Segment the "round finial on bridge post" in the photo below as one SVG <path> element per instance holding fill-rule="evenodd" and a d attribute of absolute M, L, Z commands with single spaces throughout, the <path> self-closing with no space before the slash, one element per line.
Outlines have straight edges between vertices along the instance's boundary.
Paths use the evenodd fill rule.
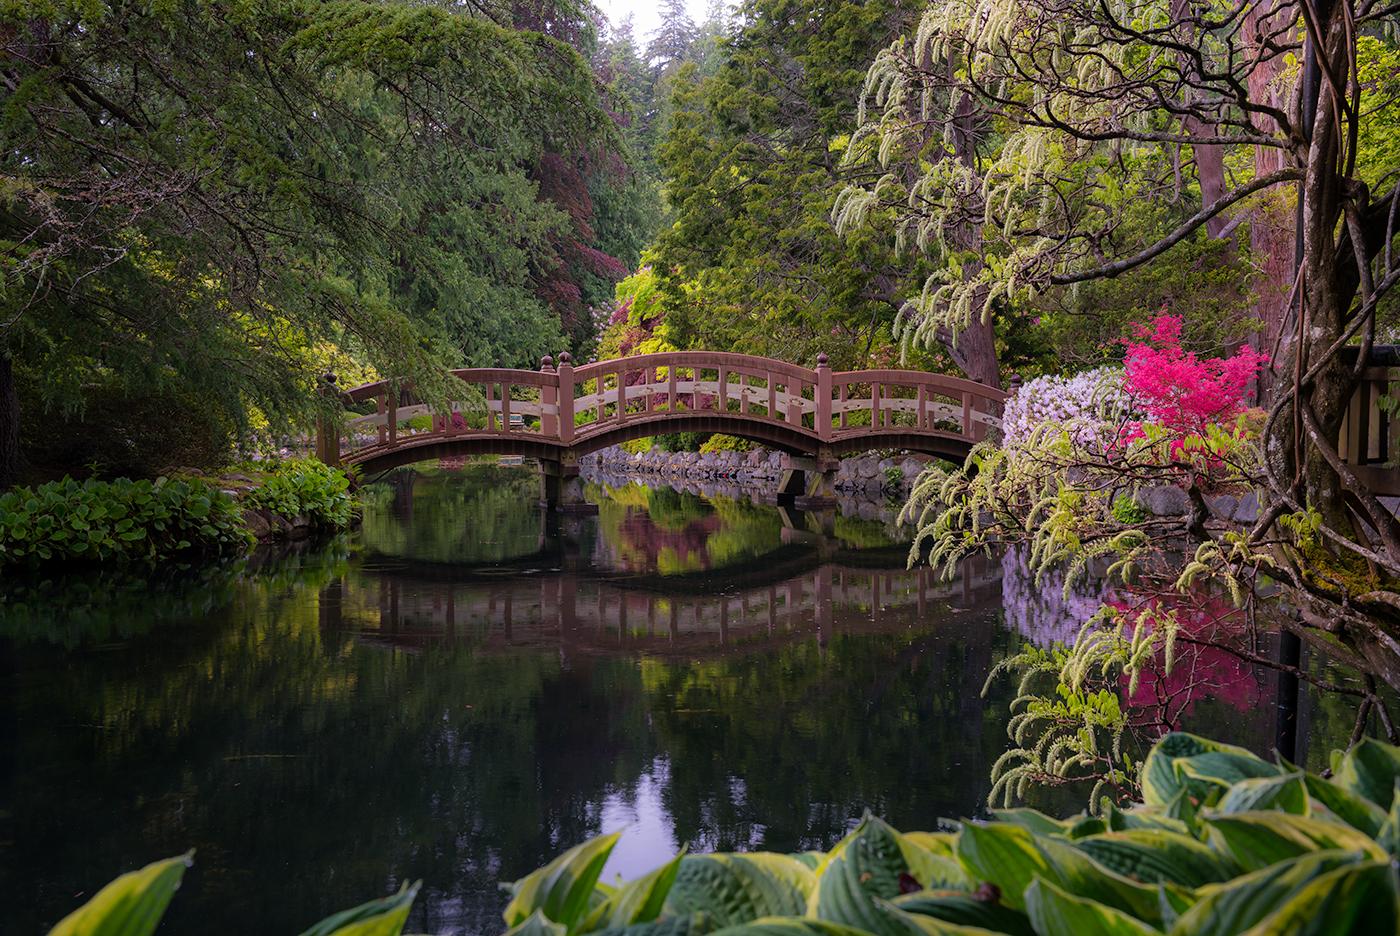
<path fill-rule="evenodd" d="M 1012 373 L 1009 378 L 1008 385 L 1009 392 L 1014 394 L 1022 387 L 1023 379 L 1019 373 Z"/>
<path fill-rule="evenodd" d="M 820 352 L 817 356 L 817 367 L 827 367 L 829 359 L 825 352 Z"/>
<path fill-rule="evenodd" d="M 329 371 L 320 376 L 323 384 L 329 387 L 334 387 L 338 380 L 337 375 L 333 372 Z"/>
<path fill-rule="evenodd" d="M 554 360 L 552 356 L 546 354 L 541 358 L 540 369 L 542 371 L 553 371 Z"/>
<path fill-rule="evenodd" d="M 571 364 L 571 354 L 567 351 L 562 351 L 559 356 L 559 364 Z"/>

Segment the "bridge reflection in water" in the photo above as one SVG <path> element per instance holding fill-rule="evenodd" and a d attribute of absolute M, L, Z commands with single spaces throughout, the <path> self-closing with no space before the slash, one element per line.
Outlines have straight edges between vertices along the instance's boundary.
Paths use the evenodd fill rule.
<path fill-rule="evenodd" d="M 779 564 L 768 581 L 717 591 L 713 576 L 635 577 L 620 580 L 572 573 L 551 573 L 532 577 L 453 582 L 449 570 L 438 569 L 435 576 L 381 569 L 375 576 L 338 582 L 324 588 L 319 604 L 322 633 L 355 632 L 360 641 L 409 648 L 435 642 L 465 641 L 488 648 L 557 646 L 566 651 L 584 653 L 629 650 L 660 656 L 721 653 L 758 641 L 770 644 L 815 636 L 822 646 L 837 633 L 903 630 L 933 614 L 940 620 L 966 613 L 983 613 L 998 605 L 1001 595 L 1001 563 L 982 559 L 968 560 L 949 582 L 924 565 L 907 571 L 863 567 L 838 558 L 795 573 Z"/>

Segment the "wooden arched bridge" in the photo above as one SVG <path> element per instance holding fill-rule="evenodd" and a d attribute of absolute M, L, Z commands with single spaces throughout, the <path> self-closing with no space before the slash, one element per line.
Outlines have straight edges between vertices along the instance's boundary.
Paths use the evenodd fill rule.
<path fill-rule="evenodd" d="M 539 459 L 546 475 L 545 499 L 553 505 L 561 500 L 560 480 L 576 476 L 579 456 L 643 436 L 681 432 L 721 433 L 749 439 L 792 455 L 794 470 L 818 478 L 832 471 L 841 455 L 873 449 L 903 449 L 960 461 L 999 421 L 1004 391 L 961 378 L 918 371 L 886 369 L 833 371 L 822 354 L 814 369 L 772 359 L 731 353 L 675 352 L 600 361 L 575 368 L 565 352 L 557 365 L 547 356 L 538 371 L 498 368 L 452 370 L 463 391 L 459 400 L 434 408 L 415 396 L 411 387 L 394 380 L 362 385 L 338 394 L 349 411 L 343 419 L 323 422 L 317 444 L 319 456 L 327 463 L 357 465 L 369 473 L 428 459 L 488 454 L 521 455 Z"/>

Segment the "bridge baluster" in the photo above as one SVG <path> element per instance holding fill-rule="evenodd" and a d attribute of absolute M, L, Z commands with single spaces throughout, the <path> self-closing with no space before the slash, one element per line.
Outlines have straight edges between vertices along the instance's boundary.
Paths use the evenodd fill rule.
<path fill-rule="evenodd" d="M 553 366 L 553 358 L 547 355 L 542 358 L 540 371 L 553 380 L 543 384 L 541 388 L 540 434 L 548 438 L 558 438 L 558 416 L 557 411 L 558 391 L 557 380 Z"/>
<path fill-rule="evenodd" d="M 917 429 L 921 431 L 928 428 L 927 424 L 929 421 L 927 410 L 927 386 L 921 382 L 917 387 L 916 400 L 916 416 L 915 425 Z"/>
<path fill-rule="evenodd" d="M 627 376 L 627 372 L 625 368 L 620 368 L 616 374 L 616 421 L 620 423 L 625 420 L 627 405 L 626 398 Z"/>
<path fill-rule="evenodd" d="M 397 442 L 397 420 L 398 390 L 396 386 L 391 386 L 387 394 L 386 411 L 387 443 L 392 446 Z"/>
<path fill-rule="evenodd" d="M 823 352 L 818 354 L 816 374 L 814 428 L 821 440 L 830 441 L 832 434 L 832 377 L 827 355 Z"/>
<path fill-rule="evenodd" d="M 804 388 L 802 381 L 789 378 L 785 386 L 788 396 L 788 402 L 786 423 L 796 426 L 801 424 L 801 413 L 800 402 Z"/>
<path fill-rule="evenodd" d="M 386 417 L 386 422 L 379 424 L 377 428 L 377 436 L 378 444 L 382 445 L 386 443 L 387 439 L 387 393 L 381 393 L 376 396 L 376 414 Z"/>
<path fill-rule="evenodd" d="M 766 378 L 768 395 L 767 400 L 767 418 L 775 420 L 778 419 L 778 414 L 776 400 L 776 377 L 773 371 L 767 371 Z"/>
<path fill-rule="evenodd" d="M 573 440 L 575 427 L 574 408 L 574 386 L 573 369 L 569 352 L 561 352 L 557 369 L 558 389 L 558 438 L 566 444 Z"/>
<path fill-rule="evenodd" d="M 881 427 L 881 385 L 877 382 L 871 384 L 871 425 L 872 429 L 877 429 Z"/>
<path fill-rule="evenodd" d="M 500 383 L 501 403 L 501 410 L 502 432 L 509 434 L 511 431 L 510 409 L 511 395 L 511 384 L 504 380 Z"/>

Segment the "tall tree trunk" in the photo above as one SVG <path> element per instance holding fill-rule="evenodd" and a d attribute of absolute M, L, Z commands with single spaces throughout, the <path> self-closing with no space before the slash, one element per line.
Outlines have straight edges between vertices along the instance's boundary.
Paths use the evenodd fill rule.
<path fill-rule="evenodd" d="M 20 468 L 19 429 L 20 407 L 14 379 L 12 358 L 6 353 L 0 351 L 0 492 L 17 483 Z"/>
<path fill-rule="evenodd" d="M 1251 249 L 1259 271 L 1255 281 L 1255 314 L 1261 328 L 1250 342 L 1258 350 L 1273 357 L 1285 357 L 1282 332 L 1289 309 L 1289 300 L 1295 272 L 1295 213 L 1285 194 L 1287 190 L 1281 189 L 1257 196 L 1251 207 L 1250 228 Z M 1249 72 L 1248 83 L 1251 99 L 1286 108 L 1291 91 L 1280 86 L 1284 62 L 1281 56 L 1266 58 L 1260 48 L 1250 45 L 1261 61 Z M 1262 7 L 1254 6 L 1246 15 L 1244 30 L 1246 36 L 1256 40 L 1273 32 L 1278 18 L 1296 14 L 1294 7 L 1281 6 L 1271 14 L 1260 15 Z M 1256 175 L 1265 175 L 1283 168 L 1287 160 L 1287 151 L 1277 147 L 1257 146 L 1254 153 Z M 1272 119 L 1255 114 L 1252 121 L 1261 132 L 1275 134 L 1279 129 Z M 1260 377 L 1259 395 L 1261 400 L 1270 385 L 1269 372 Z M 1279 373 L 1276 365 L 1271 373 Z"/>

